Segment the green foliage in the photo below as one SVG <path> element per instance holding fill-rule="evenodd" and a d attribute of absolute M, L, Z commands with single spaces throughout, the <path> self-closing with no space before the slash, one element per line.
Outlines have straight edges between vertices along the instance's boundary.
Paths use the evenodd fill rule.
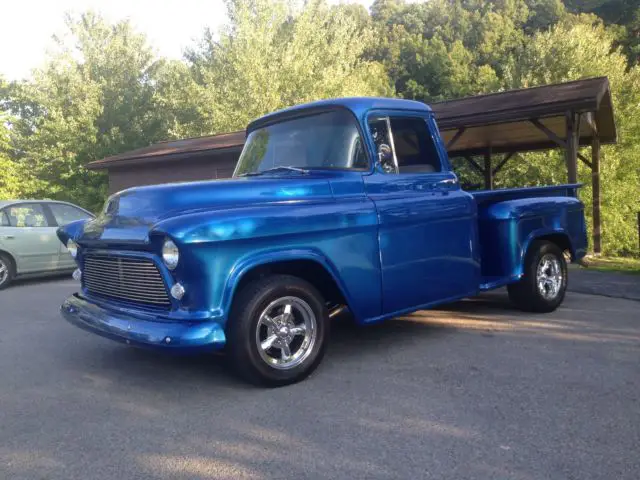
<path fill-rule="evenodd" d="M 604 226 L 603 251 L 627 254 L 637 251 L 637 240 L 636 212 L 640 211 L 640 101 L 640 68 L 627 69 L 626 56 L 614 49 L 615 37 L 595 16 L 583 16 L 569 18 L 555 26 L 550 31 L 537 33 L 528 45 L 522 62 L 520 84 L 526 86 L 532 86 L 596 76 L 608 76 L 612 87 L 612 93 L 619 139 L 617 145 L 603 147 L 601 159 L 602 219 Z M 541 183 L 562 181 L 563 164 L 559 152 L 550 152 L 546 154 L 529 155 L 528 159 L 536 170 L 534 174 L 505 169 L 503 175 L 512 186 L 537 178 Z M 590 169 L 580 163 L 579 168 L 579 180 L 585 184 L 580 197 L 586 203 L 589 223 L 592 197 Z"/>
<path fill-rule="evenodd" d="M 493 91 L 505 87 L 504 80 L 509 78 L 524 44 L 524 29 L 529 19 L 529 10 L 524 0 L 506 0 L 495 2 L 480 0 L 459 1 L 434 0 L 424 3 L 406 4 L 400 0 L 377 0 L 372 7 L 372 16 L 377 22 L 381 47 L 371 56 L 383 63 L 389 72 L 396 89 L 401 96 L 426 101 L 433 101 Z"/>
<path fill-rule="evenodd" d="M 636 0 L 566 0 L 567 8 L 571 11 L 577 13 L 591 13 L 596 15 L 603 20 L 606 25 L 620 26 L 612 30 L 616 32 L 616 43 L 621 46 L 628 57 L 629 65 L 640 65 L 640 3 Z"/>
<path fill-rule="evenodd" d="M 403 0 L 375 0 L 370 11 L 353 4 L 328 5 L 326 0 L 226 0 L 229 21 L 217 32 L 205 31 L 181 61 L 158 58 L 143 37 L 127 21 L 110 24 L 92 12 L 67 19 L 67 36 L 55 39 L 55 51 L 28 81 L 7 83 L 0 78 L 0 197 L 42 197 L 66 199 L 96 211 L 106 195 L 106 175 L 85 170 L 86 163 L 163 140 L 226 132 L 243 128 L 247 122 L 268 112 L 297 103 L 329 97 L 356 95 L 396 95 L 430 102 L 476 94 L 604 75 L 611 81 L 619 144 L 602 148 L 602 204 L 604 249 L 611 254 L 629 254 L 637 251 L 635 216 L 640 209 L 640 45 L 640 8 L 636 0 L 432 0 L 415 3 Z M 526 161 L 511 160 L 496 179 L 497 187 L 565 182 L 566 172 L 560 152 L 526 154 Z M 463 182 L 482 183 L 480 176 L 467 165 L 455 162 Z M 590 185 L 590 170 L 580 165 L 579 180 Z M 587 186 L 581 194 L 590 212 L 591 192 Z"/>
<path fill-rule="evenodd" d="M 82 168 L 86 163 L 157 141 L 165 137 L 154 105 L 156 64 L 153 54 L 144 37 L 135 33 L 127 21 L 110 25 L 93 13 L 86 13 L 77 18 L 66 17 L 70 38 L 56 39 L 56 51 L 42 68 L 34 71 L 31 81 L 15 83 L 10 86 L 6 104 L 15 116 L 11 131 L 11 140 L 14 150 L 13 160 L 34 175 L 41 183 L 33 195 L 74 201 L 95 211 L 103 201 L 106 192 L 104 175 L 90 172 Z"/>
<path fill-rule="evenodd" d="M 221 32 L 217 40 L 209 31 L 197 47 L 188 56 L 198 82 L 204 89 L 208 112 L 206 116 L 213 131 L 222 131 L 243 128 L 251 120 L 271 111 L 298 103 L 329 97 L 391 93 L 382 65 L 362 58 L 363 53 L 373 42 L 373 32 L 352 10 L 331 8 L 323 1 L 316 0 L 304 3 L 280 0 L 227 0 L 230 22 Z"/>

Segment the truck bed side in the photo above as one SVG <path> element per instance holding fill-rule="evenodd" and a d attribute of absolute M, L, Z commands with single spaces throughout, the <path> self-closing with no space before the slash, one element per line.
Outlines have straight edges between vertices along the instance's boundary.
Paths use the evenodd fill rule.
<path fill-rule="evenodd" d="M 479 237 L 481 254 L 482 290 L 496 288 L 516 281 L 523 275 L 523 261 L 528 247 L 533 240 L 544 238 L 556 243 L 564 251 L 569 251 L 573 261 L 580 259 L 586 253 L 587 243 L 586 228 L 584 220 L 584 206 L 576 197 L 577 189 L 581 186 L 574 184 L 554 186 L 473 192 L 478 205 Z"/>

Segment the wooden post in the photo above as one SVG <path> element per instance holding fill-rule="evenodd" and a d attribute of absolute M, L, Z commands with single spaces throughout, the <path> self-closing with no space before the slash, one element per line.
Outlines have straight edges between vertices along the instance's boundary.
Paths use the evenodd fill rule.
<path fill-rule="evenodd" d="M 486 190 L 493 190 L 493 171 L 491 163 L 491 151 L 490 149 L 485 152 L 484 159 L 484 181 Z"/>
<path fill-rule="evenodd" d="M 593 248 L 595 254 L 601 254 L 601 218 L 600 211 L 601 207 L 600 192 L 600 142 L 598 134 L 594 132 L 592 140 L 592 185 L 593 203 L 592 207 L 593 217 Z"/>
<path fill-rule="evenodd" d="M 578 116 L 572 112 L 567 112 L 566 117 L 566 141 L 565 158 L 566 162 L 568 183 L 577 183 L 577 160 L 578 140 L 577 136 L 578 128 Z"/>

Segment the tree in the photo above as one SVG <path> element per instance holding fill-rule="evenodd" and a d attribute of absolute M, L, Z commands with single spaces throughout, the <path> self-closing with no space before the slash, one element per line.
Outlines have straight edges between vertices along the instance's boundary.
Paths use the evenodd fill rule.
<path fill-rule="evenodd" d="M 56 50 L 44 67 L 35 71 L 31 80 L 12 84 L 9 89 L 7 105 L 16 118 L 12 123 L 11 135 L 14 148 L 13 160 L 43 182 L 41 190 L 33 192 L 38 196 L 75 201 L 94 210 L 102 203 L 106 192 L 105 177 L 82 168 L 89 162 L 146 145 L 165 138 L 164 124 L 155 103 L 156 59 L 144 36 L 135 33 L 127 20 L 110 26 L 99 15 L 89 12 L 76 17 L 66 16 L 67 37 L 56 38 Z"/>
<path fill-rule="evenodd" d="M 615 47 L 616 41 L 615 33 L 605 27 L 602 21 L 593 15 L 569 16 L 550 30 L 537 33 L 529 43 L 525 54 L 522 58 L 520 84 L 524 86 L 533 86 L 597 76 L 608 76 L 611 84 L 618 138 L 617 145 L 603 147 L 601 162 L 602 208 L 602 219 L 604 227 L 603 250 L 609 253 L 628 254 L 637 251 L 637 237 L 636 216 L 640 208 L 640 102 L 640 66 L 628 69 L 625 55 Z M 564 182 L 564 167 L 561 154 L 555 151 L 543 154 L 529 155 L 527 164 L 510 163 L 503 171 L 504 186 Z M 579 164 L 579 180 L 585 184 L 580 197 L 587 205 L 586 211 L 590 222 L 592 193 L 590 186 L 590 171 L 586 166 Z"/>
<path fill-rule="evenodd" d="M 207 106 L 202 108 L 213 132 L 220 132 L 243 128 L 249 121 L 266 113 L 298 103 L 338 96 L 391 94 L 382 64 L 362 59 L 362 54 L 373 40 L 373 32 L 359 21 L 357 17 L 343 9 L 330 8 L 323 0 L 313 0 L 304 4 L 290 0 L 226 0 L 229 22 L 221 31 L 218 40 L 208 31 L 197 48 L 187 53 L 196 81 L 205 89 Z"/>
<path fill-rule="evenodd" d="M 434 101 L 499 90 L 509 83 L 516 60 L 524 46 L 524 27 L 529 18 L 529 10 L 524 0 L 505 0 L 497 1 L 475 0 L 434 0 L 424 3 L 406 3 L 400 0 L 377 0 L 372 7 L 372 15 L 382 40 L 370 57 L 385 64 L 397 91 L 401 96 L 426 101 Z"/>
<path fill-rule="evenodd" d="M 627 55 L 630 66 L 640 64 L 640 5 L 637 0 L 565 0 L 568 9 L 573 12 L 578 13 L 591 13 L 597 15 L 605 24 L 609 25 L 618 26 L 615 31 L 617 35 L 616 44 L 622 46 L 624 53 Z"/>
<path fill-rule="evenodd" d="M 525 26 L 527 33 L 534 33 L 540 30 L 545 30 L 556 24 L 559 21 L 566 15 L 566 9 L 561 0 L 527 0 L 527 5 L 529 9 L 529 16 Z"/>

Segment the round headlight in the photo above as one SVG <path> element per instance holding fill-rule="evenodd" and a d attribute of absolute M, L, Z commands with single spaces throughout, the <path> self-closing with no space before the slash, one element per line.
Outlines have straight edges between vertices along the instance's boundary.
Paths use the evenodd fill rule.
<path fill-rule="evenodd" d="M 162 257 L 163 261 L 167 267 L 171 270 L 175 269 L 178 264 L 179 260 L 179 252 L 177 247 L 173 241 L 169 239 L 166 239 L 163 245 L 162 252 Z"/>
<path fill-rule="evenodd" d="M 66 247 L 73 258 L 77 257 L 78 250 L 78 246 L 73 240 L 69 239 L 66 245 Z"/>

